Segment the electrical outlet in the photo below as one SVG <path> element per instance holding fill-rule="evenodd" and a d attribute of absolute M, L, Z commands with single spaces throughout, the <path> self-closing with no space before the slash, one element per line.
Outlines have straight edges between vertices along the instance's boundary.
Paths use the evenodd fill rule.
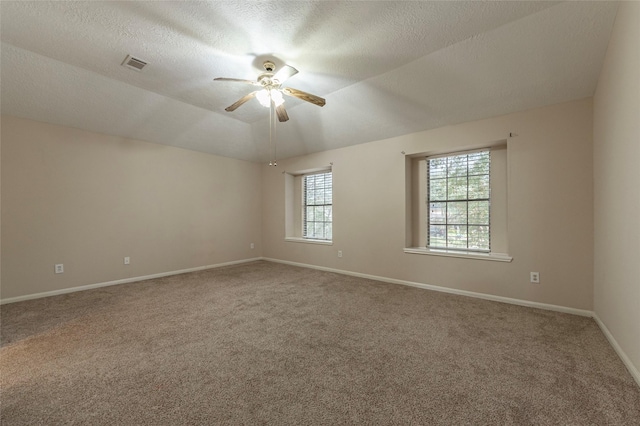
<path fill-rule="evenodd" d="M 338 258 L 342 258 L 343 256 L 343 254 L 341 250 L 338 250 Z"/>
<path fill-rule="evenodd" d="M 64 265 L 62 264 L 55 264 L 55 269 L 54 269 L 56 274 L 64 273 Z"/>
<path fill-rule="evenodd" d="M 539 272 L 531 272 L 530 275 L 530 282 L 533 283 L 540 283 L 540 276 Z"/>
<path fill-rule="evenodd" d="M 124 257 L 124 263 L 125 265 L 129 265 L 130 263 L 130 257 Z"/>
<path fill-rule="evenodd" d="M 251 243 L 250 246 L 251 249 L 254 249 L 255 247 L 254 243 Z"/>

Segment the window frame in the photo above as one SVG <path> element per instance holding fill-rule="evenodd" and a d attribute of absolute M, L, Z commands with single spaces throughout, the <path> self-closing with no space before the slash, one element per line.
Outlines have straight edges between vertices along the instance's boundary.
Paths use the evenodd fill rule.
<path fill-rule="evenodd" d="M 427 208 L 426 221 L 426 250 L 466 253 L 491 254 L 491 164 L 492 160 L 491 149 L 487 147 L 471 150 L 452 152 L 425 157 L 427 170 L 426 175 L 426 202 Z M 437 180 L 443 180 L 446 194 L 444 199 L 431 199 L 432 191 L 431 160 L 447 159 L 444 177 Z M 487 172 L 479 174 L 470 174 L 468 159 L 470 155 L 479 153 L 486 153 L 488 157 Z M 487 197 L 474 198 L 470 197 L 470 177 L 486 177 L 488 184 Z M 486 223 L 469 224 L 469 204 L 475 202 L 486 203 Z M 469 227 L 486 227 L 487 243 L 486 248 L 469 247 L 470 238 Z M 449 226 L 466 227 L 465 238 L 466 247 L 449 245 Z M 466 178 L 465 196 L 461 198 L 449 198 L 450 179 L 457 179 Z M 449 208 L 455 203 L 465 203 L 465 223 L 451 223 L 449 217 Z M 466 156 L 466 173 L 458 175 L 449 175 L 449 158 Z M 443 221 L 436 223 L 431 223 L 432 203 L 439 203 L 445 205 Z M 444 226 L 444 245 L 432 245 L 432 226 Z"/>
<path fill-rule="evenodd" d="M 302 195 L 301 199 L 302 203 L 301 209 L 302 219 L 302 240 L 310 242 L 324 242 L 329 243 L 333 241 L 333 174 L 332 170 L 322 170 L 311 173 L 306 173 L 301 176 L 302 180 Z M 308 203 L 307 197 L 309 193 L 308 182 L 308 178 L 320 176 L 318 175 L 325 175 L 325 180 L 327 175 L 330 177 L 330 186 L 325 185 L 321 188 L 324 192 L 323 203 Z M 308 221 L 308 207 L 316 208 L 320 206 L 323 210 L 323 215 L 327 207 L 331 208 L 330 216 L 330 220 L 315 221 L 317 220 Z M 330 235 L 328 238 L 324 234 L 324 238 L 315 235 L 309 236 L 308 229 L 308 223 L 324 223 L 324 229 L 323 234 L 326 233 L 326 225 L 330 224 Z M 327 204 L 326 193 L 326 189 L 330 189 L 330 202 Z"/>

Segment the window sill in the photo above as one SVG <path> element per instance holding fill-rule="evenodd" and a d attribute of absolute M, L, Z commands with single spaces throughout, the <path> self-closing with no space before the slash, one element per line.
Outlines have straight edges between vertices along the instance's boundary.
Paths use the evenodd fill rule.
<path fill-rule="evenodd" d="M 505 253 L 487 253 L 469 252 L 449 250 L 433 249 L 415 247 L 413 248 L 405 248 L 404 253 L 426 255 L 453 257 L 462 258 L 491 261 L 511 262 L 513 258 Z"/>
<path fill-rule="evenodd" d="M 325 245 L 332 245 L 334 241 L 328 240 L 319 240 L 303 238 L 295 237 L 286 237 L 285 240 L 287 242 L 306 243 L 310 244 Z"/>

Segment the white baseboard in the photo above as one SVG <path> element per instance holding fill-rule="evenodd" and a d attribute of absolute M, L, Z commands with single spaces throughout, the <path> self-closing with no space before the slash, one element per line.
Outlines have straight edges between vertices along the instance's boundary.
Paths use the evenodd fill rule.
<path fill-rule="evenodd" d="M 500 302 L 522 306 L 560 312 L 589 317 L 593 317 L 593 312 L 588 310 L 584 310 L 556 305 L 511 298 L 450 288 L 396 279 L 366 274 L 336 269 L 269 258 L 263 258 L 263 260 L 295 266 L 303 267 L 331 272 L 352 276 L 396 284 L 411 286 L 440 292 Z"/>
<path fill-rule="evenodd" d="M 594 311 L 593 317 L 596 322 L 605 336 L 620 358 L 638 385 L 640 387 L 640 372 L 637 367 L 633 364 L 606 326 Z"/>
<path fill-rule="evenodd" d="M 185 269 L 129 278 L 80 286 L 56 290 L 4 299 L 0 300 L 0 304 L 5 304 L 40 298 L 64 294 L 103 287 L 135 282 L 175 275 L 192 272 L 251 262 L 263 259 L 259 257 L 257 258 L 246 259 L 215 264 Z"/>

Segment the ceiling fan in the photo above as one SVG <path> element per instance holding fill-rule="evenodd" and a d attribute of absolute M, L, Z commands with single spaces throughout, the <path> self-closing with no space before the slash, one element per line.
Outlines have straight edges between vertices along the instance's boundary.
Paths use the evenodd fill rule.
<path fill-rule="evenodd" d="M 218 81 L 224 81 L 237 82 L 262 87 L 262 89 L 254 91 L 246 95 L 225 109 L 226 111 L 231 112 L 253 98 L 256 97 L 262 106 L 269 107 L 275 106 L 275 111 L 280 122 L 284 122 L 290 119 L 284 106 L 284 100 L 282 94 L 300 99 L 322 107 L 326 103 L 324 98 L 296 89 L 288 87 L 282 87 L 283 82 L 299 72 L 293 67 L 285 64 L 282 68 L 275 73 L 276 67 L 272 61 L 264 61 L 263 66 L 265 71 L 259 75 L 255 81 L 243 79 L 227 78 L 220 77 L 213 80 Z"/>

